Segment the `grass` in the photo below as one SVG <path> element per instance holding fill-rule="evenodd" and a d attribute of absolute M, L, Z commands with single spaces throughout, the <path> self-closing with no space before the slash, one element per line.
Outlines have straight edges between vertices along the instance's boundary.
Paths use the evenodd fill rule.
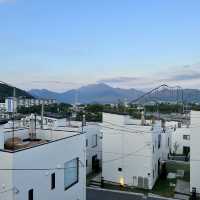
<path fill-rule="evenodd" d="M 166 180 L 158 179 L 156 183 L 155 184 L 154 188 L 152 189 L 152 193 L 155 194 L 166 197 L 174 197 L 175 191 L 175 187 L 170 186 L 170 183 L 176 184 L 176 179 L 172 180 Z"/>
<path fill-rule="evenodd" d="M 158 179 L 152 191 L 152 193 L 154 193 L 162 196 L 169 197 L 173 197 L 175 193 L 175 187 L 171 187 L 170 184 L 171 183 L 176 184 L 177 180 L 178 179 L 166 180 Z M 166 168 L 167 166 L 167 172 L 176 173 L 178 169 L 179 170 L 184 170 L 184 178 L 178 178 L 188 182 L 190 181 L 190 167 L 189 163 L 182 163 L 168 162 Z"/>
<path fill-rule="evenodd" d="M 168 164 L 167 162 L 167 171 L 169 172 L 176 173 L 178 169 L 179 170 L 184 170 L 184 177 L 181 179 L 188 182 L 190 181 L 190 165 L 189 163 L 183 164 L 185 163 L 180 163 L 176 162 L 178 163 L 173 162 L 169 162 Z"/>

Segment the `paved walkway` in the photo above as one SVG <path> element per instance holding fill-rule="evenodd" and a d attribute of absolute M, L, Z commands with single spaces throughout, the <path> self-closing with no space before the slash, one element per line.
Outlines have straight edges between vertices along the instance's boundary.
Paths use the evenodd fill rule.
<path fill-rule="evenodd" d="M 175 192 L 181 194 L 190 195 L 190 183 L 182 180 L 177 180 L 176 189 L 175 187 Z"/>

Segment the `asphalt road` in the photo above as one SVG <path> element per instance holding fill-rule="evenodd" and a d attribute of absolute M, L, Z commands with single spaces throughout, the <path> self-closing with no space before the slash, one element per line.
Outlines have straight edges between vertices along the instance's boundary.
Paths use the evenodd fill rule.
<path fill-rule="evenodd" d="M 135 195 L 123 193 L 118 192 L 106 191 L 99 190 L 93 189 L 87 189 L 87 196 L 86 200 L 143 200 L 142 196 L 138 195 Z"/>

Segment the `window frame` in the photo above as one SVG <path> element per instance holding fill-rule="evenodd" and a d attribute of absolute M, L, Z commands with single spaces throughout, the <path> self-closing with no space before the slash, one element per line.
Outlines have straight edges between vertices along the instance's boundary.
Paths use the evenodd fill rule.
<path fill-rule="evenodd" d="M 74 160 L 76 160 L 77 165 L 77 169 L 76 173 L 77 177 L 76 176 L 76 181 L 75 181 L 69 185 L 67 186 L 65 186 L 65 170 L 67 169 L 64 169 L 64 189 L 65 191 L 72 187 L 78 183 L 79 183 L 79 158 L 77 158 L 79 157 L 75 158 L 66 162 L 65 163 L 65 164 Z"/>
<path fill-rule="evenodd" d="M 190 138 L 190 135 L 183 135 L 183 140 L 188 140 L 189 142 Z"/>
<path fill-rule="evenodd" d="M 94 135 L 92 135 L 92 144 L 92 148 L 94 148 L 98 146 L 98 135 L 96 134 Z M 95 138 L 95 140 L 93 140 L 94 136 Z M 95 141 L 95 144 L 94 142 Z"/>

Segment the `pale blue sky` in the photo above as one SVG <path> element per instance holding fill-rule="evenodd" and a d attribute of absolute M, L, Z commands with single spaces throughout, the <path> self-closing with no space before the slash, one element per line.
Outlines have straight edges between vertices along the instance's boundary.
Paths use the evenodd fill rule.
<path fill-rule="evenodd" d="M 64 90 L 84 84 L 91 83 L 104 79 L 123 77 L 152 77 L 156 74 L 162 74 L 169 66 L 172 71 L 174 67 L 178 67 L 181 72 L 180 66 L 200 63 L 200 0 L 128 0 L 0 0 L 0 80 L 6 81 L 24 88 L 47 88 L 55 90 Z M 129 87 L 128 83 L 123 87 Z"/>

